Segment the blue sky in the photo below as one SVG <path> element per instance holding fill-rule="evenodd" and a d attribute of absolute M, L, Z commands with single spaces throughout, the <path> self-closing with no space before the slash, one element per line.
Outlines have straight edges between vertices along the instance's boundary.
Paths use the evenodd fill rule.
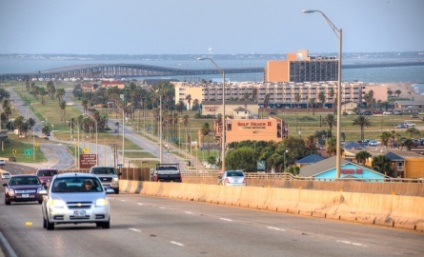
<path fill-rule="evenodd" d="M 320 14 L 302 14 L 301 9 L 318 9 L 324 12 L 338 28 L 343 29 L 343 52 L 424 51 L 424 0 L 418 0 L 178 0 L 0 0 L 0 54 L 15 53 L 40 54 L 208 54 L 285 53 L 305 49 L 315 53 L 328 52 L 337 52 L 338 42 L 337 37 Z"/>

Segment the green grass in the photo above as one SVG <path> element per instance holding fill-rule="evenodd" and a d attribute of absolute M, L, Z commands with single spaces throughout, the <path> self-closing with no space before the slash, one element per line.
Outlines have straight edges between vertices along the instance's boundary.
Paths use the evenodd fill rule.
<path fill-rule="evenodd" d="M 65 112 L 65 118 L 60 110 L 57 99 L 52 99 L 48 96 L 45 97 L 45 105 L 41 105 L 41 96 L 37 99 L 28 93 L 25 88 L 15 84 L 15 89 L 29 106 L 35 113 L 39 119 L 50 125 L 54 132 L 55 137 L 61 140 L 70 141 L 76 140 L 77 136 L 76 131 L 72 134 L 66 121 L 81 114 L 79 110 L 71 106 L 67 106 Z M 327 130 L 330 128 L 321 121 L 329 114 L 334 114 L 332 110 L 324 110 L 327 112 L 318 112 L 312 113 L 312 110 L 294 109 L 288 111 L 272 109 L 277 112 L 276 116 L 282 119 L 288 123 L 288 128 L 289 136 L 305 138 L 319 130 Z M 370 116 L 365 116 L 371 121 L 371 126 L 365 128 L 365 138 L 374 139 L 378 139 L 382 132 L 396 130 L 401 136 L 410 137 L 406 132 L 406 129 L 395 129 L 394 126 L 406 120 L 409 120 L 416 124 L 418 129 L 424 124 L 421 118 L 412 118 L 407 115 L 374 115 Z M 131 126 L 136 133 L 140 133 L 153 142 L 157 142 L 158 135 L 154 132 L 155 120 L 154 113 L 151 109 L 146 111 L 146 115 L 144 118 L 142 109 L 127 120 L 126 126 Z M 198 141 L 198 132 L 205 122 L 209 123 L 211 129 L 213 129 L 213 119 L 195 119 L 196 111 L 183 111 L 183 113 L 177 113 L 180 118 L 188 114 L 190 118 L 189 125 L 187 129 L 192 141 Z M 191 154 L 197 157 L 201 160 L 206 160 L 210 156 L 219 156 L 219 151 L 198 150 L 193 147 L 187 147 L 186 128 L 181 124 L 177 131 L 177 138 L 180 137 L 182 150 L 188 149 Z M 33 162 L 24 155 L 25 149 L 30 148 L 28 139 L 21 139 L 12 137 L 8 140 L 10 145 L 5 144 L 5 151 L 0 154 L 3 157 L 10 157 L 13 147 L 19 148 L 17 158 L 24 161 Z M 353 120 L 358 116 L 354 115 L 343 115 L 341 119 L 341 132 L 345 133 L 346 137 L 346 141 L 356 141 L 360 140 L 360 126 L 352 126 Z M 116 145 L 118 149 L 122 147 L 122 136 L 108 133 L 99 133 L 99 144 L 112 146 Z M 122 113 L 115 113 L 112 109 L 100 108 L 97 110 L 102 114 L 106 114 L 109 119 L 115 119 L 122 120 Z M 95 143 L 95 135 L 93 134 L 80 132 L 80 140 Z M 130 150 L 141 150 L 143 149 L 129 141 L 125 140 L 125 149 Z M 127 153 L 126 157 L 144 157 L 148 158 L 153 156 L 148 153 Z M 215 144 L 213 136 L 206 136 L 205 143 Z M 74 87 L 73 85 L 65 84 L 57 84 L 56 88 Z M 166 138 L 168 127 L 164 123 L 164 142 L 168 143 Z M 260 114 L 268 115 L 270 110 L 259 110 Z M 42 161 L 43 157 L 36 152 L 36 160 Z M 336 126 L 333 126 L 332 133 L 336 134 Z M 68 148 L 72 149 L 75 147 L 71 144 Z M 16 145 L 12 146 L 13 141 L 17 141 Z M 38 82 L 39 86 L 46 85 Z M 14 112 L 13 117 L 19 115 Z M 147 133 L 142 133 L 145 128 Z M 115 129 L 115 126 L 109 129 Z"/>

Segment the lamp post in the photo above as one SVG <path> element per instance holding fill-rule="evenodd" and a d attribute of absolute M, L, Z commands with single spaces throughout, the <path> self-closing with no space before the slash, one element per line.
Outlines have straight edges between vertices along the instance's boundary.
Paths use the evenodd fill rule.
<path fill-rule="evenodd" d="M 225 115 L 225 71 L 218 66 L 212 58 L 206 57 L 200 57 L 202 58 L 198 58 L 198 60 L 207 60 L 211 61 L 216 68 L 221 74 L 223 78 L 223 82 L 222 99 L 222 106 L 223 110 L 222 121 L 222 136 L 221 163 L 221 170 L 224 171 L 225 169 L 225 151 L 226 137 L 225 130 L 226 132 Z"/>
<path fill-rule="evenodd" d="M 341 168 L 341 124 L 341 92 L 342 88 L 341 83 L 341 79 L 342 75 L 341 71 L 342 61 L 342 29 L 336 27 L 333 23 L 322 11 L 318 10 L 302 10 L 302 12 L 307 14 L 316 12 L 321 14 L 330 26 L 338 38 L 339 40 L 338 59 L 338 73 L 337 96 L 337 109 L 336 132 L 336 136 L 337 134 L 336 141 L 337 139 L 336 146 L 336 179 L 340 178 Z"/>

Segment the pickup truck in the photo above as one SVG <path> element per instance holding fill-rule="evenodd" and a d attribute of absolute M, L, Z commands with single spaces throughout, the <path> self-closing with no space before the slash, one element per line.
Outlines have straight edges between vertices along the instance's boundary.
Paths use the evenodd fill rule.
<path fill-rule="evenodd" d="M 182 178 L 181 173 L 179 169 L 179 165 L 177 164 L 157 164 L 152 174 L 152 181 L 169 182 L 182 182 Z"/>

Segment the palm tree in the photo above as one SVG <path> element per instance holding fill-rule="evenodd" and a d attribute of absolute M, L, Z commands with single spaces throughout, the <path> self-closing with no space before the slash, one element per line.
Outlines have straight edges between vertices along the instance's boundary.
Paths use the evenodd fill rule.
<path fill-rule="evenodd" d="M 61 120 L 65 121 L 63 120 L 65 120 L 65 116 L 66 102 L 67 101 L 63 100 L 59 103 L 59 106 L 61 110 L 63 115 L 62 114 Z"/>
<path fill-rule="evenodd" d="M 401 93 L 401 89 L 400 91 L 399 89 L 395 91 L 395 93 L 397 96 L 399 98 L 402 92 Z"/>
<path fill-rule="evenodd" d="M 377 171 L 388 176 L 392 176 L 393 175 L 393 171 L 391 165 L 391 161 L 386 156 L 382 155 L 378 155 L 373 158 L 372 164 L 372 168 Z"/>
<path fill-rule="evenodd" d="M 373 157 L 372 156 L 369 152 L 365 151 L 361 151 L 359 152 L 355 155 L 355 159 L 360 163 L 364 165 L 365 165 L 366 161 L 369 157 Z"/>
<path fill-rule="evenodd" d="M 383 145 L 387 147 L 389 142 L 392 137 L 392 133 L 390 132 L 384 131 L 386 132 L 384 132 L 380 135 L 380 139 L 382 144 Z"/>
<path fill-rule="evenodd" d="M 352 125 L 356 125 L 360 126 L 361 136 L 361 141 L 363 141 L 365 137 L 364 134 L 364 128 L 370 126 L 371 126 L 371 124 L 370 120 L 366 117 L 362 115 L 359 115 L 358 117 L 354 119 Z"/>
<path fill-rule="evenodd" d="M 416 128 L 414 127 L 410 127 L 408 128 L 407 128 L 406 132 L 409 133 L 411 138 L 414 136 L 412 135 L 416 135 L 418 136 L 420 135 L 420 131 Z"/>
<path fill-rule="evenodd" d="M 203 137 L 202 144 L 202 149 L 204 149 L 204 146 L 205 138 L 209 133 L 211 130 L 210 131 L 210 127 L 209 123 L 205 122 L 202 126 L 201 131 Z"/>
<path fill-rule="evenodd" d="M 187 110 L 188 110 L 192 109 L 190 107 L 192 99 L 191 95 L 189 93 L 187 96 L 186 94 L 185 101 L 186 99 L 188 103 L 188 107 Z"/>
<path fill-rule="evenodd" d="M 337 139 L 333 137 L 334 138 L 331 138 L 327 139 L 326 144 L 326 153 L 331 156 L 335 155 L 337 152 L 337 146 L 336 148 L 337 143 Z"/>
<path fill-rule="evenodd" d="M 322 108 L 324 108 L 325 100 L 326 102 L 326 97 L 324 92 L 320 91 L 319 96 L 318 94 L 318 99 L 319 99 L 322 105 Z"/>
<path fill-rule="evenodd" d="M 324 116 L 323 123 L 329 126 L 329 130 L 331 131 L 333 126 L 336 125 L 336 120 L 333 114 L 328 114 L 325 118 Z"/>
<path fill-rule="evenodd" d="M 311 105 L 312 111 L 312 115 L 315 115 L 315 108 L 314 110 L 315 106 L 315 99 L 310 99 L 309 102 L 310 107 Z"/>

